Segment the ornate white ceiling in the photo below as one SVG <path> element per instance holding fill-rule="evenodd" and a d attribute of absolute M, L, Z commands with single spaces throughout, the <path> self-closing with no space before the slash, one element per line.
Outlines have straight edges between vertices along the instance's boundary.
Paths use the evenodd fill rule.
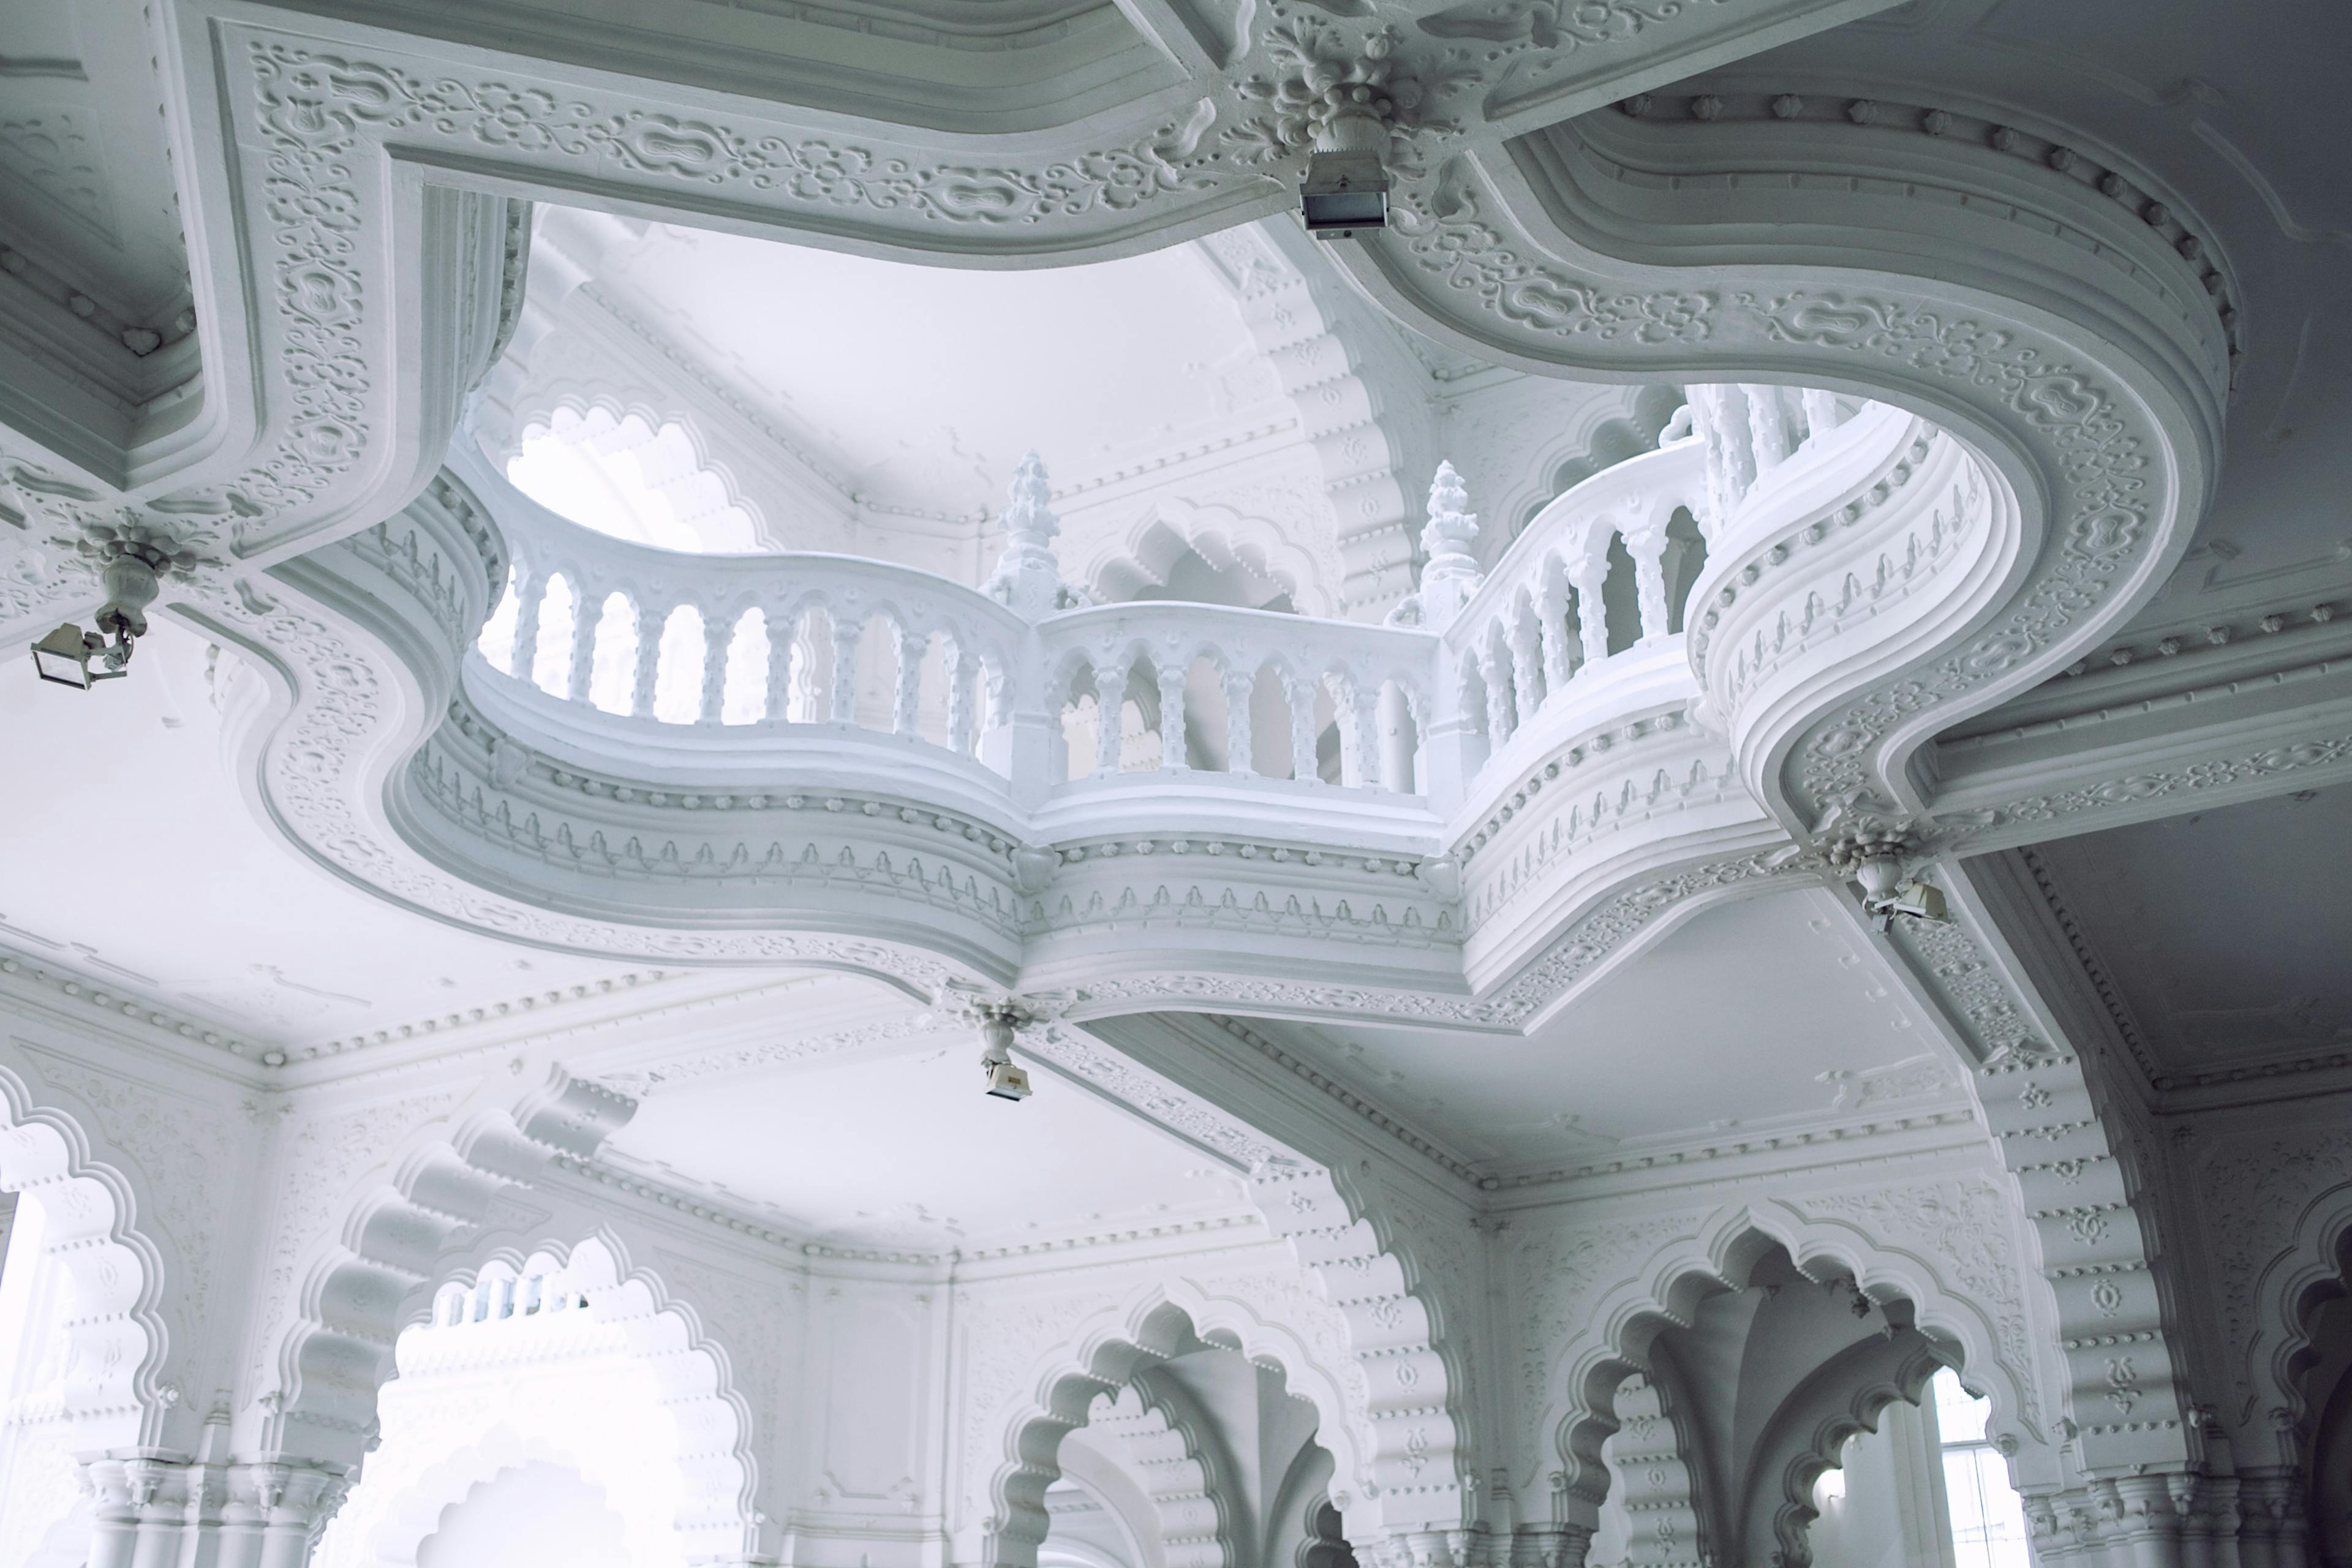
<path fill-rule="evenodd" d="M 0 940 L 28 959 L 54 962 L 153 999 L 249 1043 L 248 1056 L 275 1047 L 299 1058 L 306 1047 L 505 1005 L 632 973 L 627 967 L 537 950 L 454 928 L 369 898 L 297 854 L 253 815 L 233 767 L 213 678 L 236 680 L 239 665 L 178 627 L 160 626 L 142 654 L 143 679 L 120 681 L 77 703 L 24 679 L 0 682 L 0 721 L 11 757 L 57 759 L 55 768 L 13 765 L 0 771 L 0 819 L 8 823 L 8 867 L 0 883 Z"/>
<path fill-rule="evenodd" d="M 1768 1139 L 1795 1123 L 1953 1102 L 1960 1085 L 1937 1061 L 1933 1035 L 1830 893 L 1812 889 L 1726 904 L 1698 914 L 1526 1037 L 1466 1038 L 1457 1033 L 1307 1025 L 1258 1026 L 1325 1069 L 1359 1084 L 1382 1106 L 1478 1168 L 1508 1174 L 1610 1166 L 1687 1147 Z"/>
<path fill-rule="evenodd" d="M 404 1271 L 548 1204 L 658 1216 L 729 1249 L 837 1247 L 856 1269 L 1014 1268 L 1101 1236 L 1143 1254 L 1226 1227 L 1312 1251 L 1383 1372 L 1349 1507 L 1399 1542 L 1462 1529 L 1500 1459 L 1524 1523 L 1597 1497 L 1602 1362 L 1522 1369 L 1528 1465 L 1443 1410 L 1481 1227 L 1706 1186 L 1735 1228 L 1682 1232 L 1713 1281 L 1744 1284 L 1751 1175 L 1836 1167 L 1857 1204 L 1885 1157 L 1969 1183 L 1918 1189 L 1909 1257 L 1961 1281 L 1948 1303 L 2034 1487 L 2177 1472 L 2202 1436 L 2133 1184 L 2162 1114 L 2241 1094 L 2232 1061 L 2341 1086 L 2343 1012 L 2324 858 L 2298 848 L 2352 773 L 2352 576 L 2344 552 L 2347 173 L 2315 133 L 2347 24 L 2313 5 L 2266 28 L 2212 5 L 1953 0 L 1599 0 L 778 5 L 158 0 L 133 23 L 112 1 L 84 16 L 6 19 L 0 109 L 72 131 L 6 132 L 66 171 L 1 188 L 0 418 L 0 619 L 19 641 L 99 604 L 98 556 L 134 529 L 178 552 L 132 680 L 81 697 L 18 685 L 0 718 L 50 769 L 11 773 L 0 984 L 33 1027 L 126 1034 L 161 1067 L 311 1114 L 298 1140 L 394 1083 L 443 1097 L 363 1178 L 366 1224 L 287 1222 L 305 1262 L 269 1283 L 293 1376 L 232 1413 L 236 1450 L 359 1458 Z M 660 432 L 661 484 L 826 557 L 688 559 L 584 535 L 511 494 L 481 455 L 570 407 Z M 593 704 L 597 627 L 550 621 L 517 671 L 470 650 L 504 584 L 562 569 L 646 632 Z M 1308 145 L 1371 139 L 1394 180 L 1392 225 L 1322 246 L 1292 221 Z M 1864 920 L 1844 874 L 1873 847 L 1948 900 L 1948 920 Z M 978 1094 L 972 1007 L 1012 1009 L 1038 1096 L 1016 1107 Z M 1486 1253 L 1553 1289 L 1601 1275 L 1528 1226 Z M 106 1419 L 193 1452 L 203 1399 L 116 1400 Z M 196 1390 L 212 1346 L 167 1321 L 142 1389 Z M 729 652 L 755 606 L 766 629 L 761 700 L 729 706 Z M 1005 555 L 969 523 L 1034 444 Z M 2017 1277 L 1955 1256 L 1963 1235 L 2016 1238 Z M 1697 1271 L 1635 1286 L 1667 1317 Z"/>
<path fill-rule="evenodd" d="M 2044 845 L 2032 851 L 2036 870 L 2071 919 L 2084 952 L 2111 989 L 2118 1022 L 2149 1077 L 2185 1086 L 2352 1058 L 2352 969 L 2343 957 L 2352 941 L 2352 906 L 2344 892 L 2352 866 L 2352 792 L 2339 786 L 2188 814 Z"/>
<path fill-rule="evenodd" d="M 1289 414 L 1230 296 L 1191 247 L 1054 271 L 992 272 L 916 266 L 664 225 L 606 258 L 593 285 L 600 300 L 657 331 L 713 374 L 752 393 L 761 412 L 805 441 L 805 460 L 857 504 L 964 521 L 1001 507 L 1012 470 L 1025 450 L 1037 449 L 1061 483 L 1084 480 Z M 779 532 L 790 539 L 793 519 L 778 519 Z"/>
<path fill-rule="evenodd" d="M 730 1055 L 673 1043 L 669 1055 L 690 1073 L 652 1085 L 627 1127 L 605 1146 L 613 1164 L 677 1188 L 716 1195 L 794 1235 L 826 1246 L 936 1253 L 1034 1246 L 1160 1229 L 1165 1235 L 1240 1220 L 1249 1205 L 1233 1173 L 1156 1127 L 1066 1081 L 1039 1074 L 1039 1092 L 1020 1104 L 982 1097 L 975 1036 L 953 1020 L 932 1025 L 877 988 L 835 1028 L 815 1024 L 810 996 L 789 993 L 761 1007 L 754 1038 L 770 1047 L 744 1065 L 698 1072 L 698 1060 Z"/>

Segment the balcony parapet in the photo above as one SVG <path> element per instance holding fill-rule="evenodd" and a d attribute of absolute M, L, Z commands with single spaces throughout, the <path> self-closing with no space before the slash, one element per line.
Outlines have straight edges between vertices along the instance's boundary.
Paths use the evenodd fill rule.
<path fill-rule="evenodd" d="M 1478 524 L 1458 477 L 1444 469 L 1431 494 L 1427 569 L 1407 624 L 1374 626 L 1185 602 L 1086 605 L 1059 583 L 1039 471 L 1024 473 L 1032 512 L 1000 573 L 980 589 L 888 563 L 822 554 L 683 555 L 590 532 L 535 505 L 467 453 L 401 518 L 284 569 L 284 587 L 352 626 L 347 651 L 439 714 L 374 792 L 350 771 L 335 833 L 290 823 L 313 851 L 423 909 L 568 948 L 708 962 L 814 963 L 866 971 L 923 993 L 950 980 L 1079 989 L 1093 1011 L 1209 1003 L 1244 1012 L 1321 1016 L 1354 1010 L 1505 1030 L 1528 1026 L 1665 905 L 1636 896 L 1645 879 L 1732 897 L 1803 853 L 1743 785 L 1719 724 L 1709 721 L 1682 615 L 1722 542 L 1782 524 L 1780 494 L 1812 501 L 1811 467 L 1883 463 L 1915 423 L 1827 396 L 1758 388 L 1701 401 L 1660 449 L 1604 470 L 1556 499 L 1483 576 L 1469 552 Z M 352 826 L 376 810 L 399 850 Z M 498 616 L 482 592 L 503 577 L 512 585 Z"/>

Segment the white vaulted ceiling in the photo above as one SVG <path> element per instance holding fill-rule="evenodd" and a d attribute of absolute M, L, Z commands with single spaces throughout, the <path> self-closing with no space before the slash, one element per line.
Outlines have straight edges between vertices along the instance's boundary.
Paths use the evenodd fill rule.
<path fill-rule="evenodd" d="M 410 912 L 359 891 L 292 849 L 251 812 L 233 768 L 215 683 L 259 679 L 189 632 L 160 622 L 140 648 L 138 676 L 73 694 L 21 677 L 0 683 L 0 728 L 12 765 L 0 769 L 0 819 L 10 824 L 5 873 L 0 873 L 0 940 L 32 959 L 57 962 L 299 1054 L 307 1045 L 447 1016 L 624 973 L 623 965 L 513 945 Z"/>
<path fill-rule="evenodd" d="M 1471 1163 L 1507 1173 L 1596 1165 L 1694 1139 L 1733 1142 L 1836 1112 L 1956 1094 L 1931 1034 L 1893 987 L 1837 893 L 1811 889 L 1721 905 L 1693 917 L 1637 962 L 1607 978 L 1525 1038 L 1495 1038 L 1425 1030 L 1253 1024 L 1366 1089 L 1409 1124 L 1429 1132 Z"/>
<path fill-rule="evenodd" d="M 633 1120 L 605 1148 L 612 1163 L 747 1206 L 798 1235 L 829 1245 L 938 1251 L 1026 1244 L 1185 1224 L 1240 1213 L 1248 1205 L 1236 1178 L 1197 1150 L 1076 1086 L 1037 1070 L 1037 1093 L 1018 1104 L 982 1095 L 975 1035 L 956 1023 L 826 1051 L 827 1037 L 795 1027 L 810 1000 L 796 994 L 773 1008 L 767 1024 L 778 1049 L 767 1060 L 688 1081 L 652 1085 Z M 911 1008 L 875 988 L 853 1040 L 877 1034 L 875 1020 L 908 1016 Z"/>
<path fill-rule="evenodd" d="M 917 266 L 664 225 L 614 257 L 596 281 L 600 294 L 657 327 L 721 376 L 751 391 L 771 418 L 807 437 L 812 460 L 861 502 L 939 516 L 967 517 L 1001 506 L 1009 474 L 1024 451 L 1037 448 L 1060 481 L 1089 477 L 1254 420 L 1278 416 L 1280 392 L 1227 295 L 1191 246 L 1090 266 L 1006 272 Z"/>

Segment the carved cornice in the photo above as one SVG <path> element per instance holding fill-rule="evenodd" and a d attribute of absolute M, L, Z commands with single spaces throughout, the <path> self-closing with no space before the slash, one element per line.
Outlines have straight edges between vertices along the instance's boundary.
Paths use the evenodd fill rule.
<path fill-rule="evenodd" d="M 261 1067 L 278 1067 L 287 1059 L 282 1045 L 274 1041 L 257 1041 L 202 1016 L 158 1005 L 142 995 L 127 995 L 121 983 L 99 981 L 83 971 L 32 956 L 18 949 L 0 948 L 0 973 L 23 984 L 40 986 L 63 998 L 70 1009 L 85 1008 L 160 1029 L 183 1041 L 244 1059 Z"/>
<path fill-rule="evenodd" d="M 2179 257 L 2184 271 L 2210 300 L 2233 363 L 2238 355 L 2236 288 L 2221 248 L 2191 227 L 2192 219 L 2177 195 L 2151 184 L 2146 173 L 2127 170 L 2119 155 L 2052 126 L 2040 132 L 2010 123 L 1987 106 L 1929 105 L 1892 97 L 1856 97 L 1810 89 L 1792 91 L 1742 84 L 1705 92 L 1645 92 L 1622 101 L 1617 107 L 1627 118 L 1666 130 L 1684 123 L 1697 131 L 1718 124 L 1821 129 L 1832 133 L 1851 131 L 1909 132 L 2021 161 L 2046 171 L 2051 178 L 2087 187 L 2136 216 Z M 2121 268 L 2131 265 L 2101 250 L 2102 258 Z M 2078 231 L 2076 237 L 2089 246 L 2098 243 L 2090 234 Z"/>

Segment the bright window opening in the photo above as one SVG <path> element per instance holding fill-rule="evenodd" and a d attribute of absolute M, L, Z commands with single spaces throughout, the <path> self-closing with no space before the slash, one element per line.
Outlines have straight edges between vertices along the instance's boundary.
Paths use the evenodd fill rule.
<path fill-rule="evenodd" d="M 682 552 L 748 552 L 761 548 L 758 531 L 748 510 L 730 499 L 725 482 L 704 464 L 693 438 L 676 422 L 654 428 L 635 414 L 617 421 L 607 410 L 593 409 L 584 416 L 562 408 L 547 424 L 528 429 L 507 464 L 508 479 L 533 500 L 586 528 L 635 542 Z"/>
<path fill-rule="evenodd" d="M 2010 1484 L 2006 1462 L 1986 1434 L 1992 1408 L 1990 1400 L 1969 1395 L 1950 1369 L 1937 1372 L 1930 1383 L 1946 1485 L 1948 1524 L 1958 1568 L 2030 1568 L 2028 1540 L 2021 1500 Z"/>

